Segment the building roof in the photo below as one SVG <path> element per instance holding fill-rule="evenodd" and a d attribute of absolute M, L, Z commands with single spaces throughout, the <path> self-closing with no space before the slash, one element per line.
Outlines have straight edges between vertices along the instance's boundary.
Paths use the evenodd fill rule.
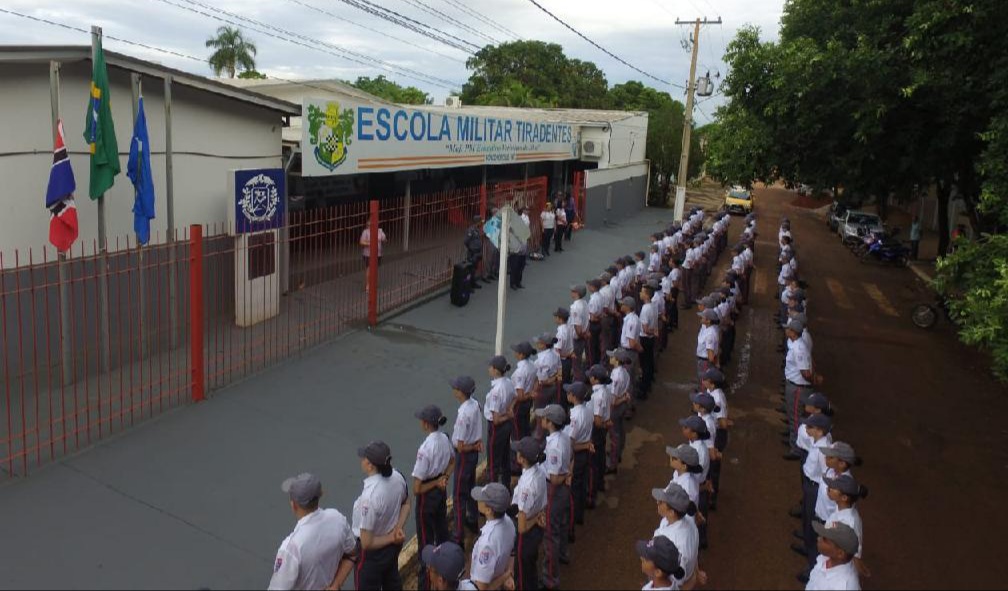
<path fill-rule="evenodd" d="M 232 99 L 252 104 L 290 116 L 299 116 L 301 112 L 301 105 L 276 98 L 219 81 L 127 55 L 105 50 L 104 57 L 108 66 L 159 78 L 171 76 L 174 83 L 216 94 Z M 33 63 L 91 61 L 91 47 L 87 45 L 57 46 L 36 45 L 0 45 L 0 63 Z"/>
<path fill-rule="evenodd" d="M 328 79 L 285 81 L 274 79 L 219 79 L 223 83 L 246 89 L 253 89 L 257 92 L 276 97 L 279 93 L 290 94 L 282 91 L 290 90 L 299 91 L 303 98 L 327 98 L 322 94 L 333 94 L 347 96 L 363 102 L 386 104 L 394 104 L 379 97 L 361 90 L 347 83 L 338 80 Z"/>
<path fill-rule="evenodd" d="M 438 105 L 414 105 L 409 107 L 443 114 L 466 113 L 485 116 L 499 115 L 508 117 L 528 120 L 567 123 L 577 125 L 604 124 L 610 124 L 637 116 L 646 114 L 646 112 L 555 108 L 532 108 L 497 106 L 463 105 L 459 107 L 450 107 Z"/>

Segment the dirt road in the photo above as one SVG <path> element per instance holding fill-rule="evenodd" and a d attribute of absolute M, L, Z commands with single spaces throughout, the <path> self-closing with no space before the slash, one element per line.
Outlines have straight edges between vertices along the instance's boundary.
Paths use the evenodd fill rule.
<path fill-rule="evenodd" d="M 852 443 L 865 463 L 853 473 L 871 492 L 859 506 L 865 523 L 865 559 L 874 576 L 861 582 L 864 589 L 1000 588 L 1008 578 L 1008 562 L 1001 557 L 1008 514 L 1003 505 L 1008 489 L 1008 389 L 990 379 L 984 360 L 958 342 L 947 324 L 927 333 L 912 326 L 908 310 L 922 295 L 911 271 L 860 264 L 810 211 L 789 206 L 795 194 L 773 187 L 755 192 L 760 216 L 755 297 L 739 324 L 736 360 L 728 368 L 730 409 L 735 422 L 726 454 L 718 512 L 711 514 L 710 549 L 701 554 L 701 567 L 709 573 L 711 589 L 797 589 L 802 559 L 788 549 L 797 523 L 786 512 L 800 495 L 798 465 L 782 460 L 780 400 L 782 356 L 775 350 L 782 337 L 773 320 L 777 223 L 783 214 L 791 218 L 803 279 L 809 283 L 809 313 L 817 370 L 827 378 L 822 388 L 836 406 L 834 438 Z M 676 419 L 688 414 L 697 319 L 685 313 L 660 363 L 659 386 L 632 422 L 627 456 L 601 507 L 590 513 L 572 549 L 572 564 L 563 571 L 563 587 L 583 589 L 635 589 L 644 584 L 632 541 L 649 538 L 658 521 L 649 490 L 669 481 L 664 445 L 682 442 Z M 733 241 L 741 231 L 741 220 L 734 220 L 729 235 Z"/>

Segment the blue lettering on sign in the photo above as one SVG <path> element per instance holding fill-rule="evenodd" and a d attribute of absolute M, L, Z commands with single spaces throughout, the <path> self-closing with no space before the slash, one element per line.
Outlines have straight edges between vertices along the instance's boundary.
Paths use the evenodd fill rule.
<path fill-rule="evenodd" d="M 404 110 L 398 110 L 393 117 L 393 132 L 396 140 L 403 141 L 407 139 L 409 132 L 407 125 L 408 125 L 408 116 Z M 402 127 L 400 127 L 400 122 L 402 122 Z"/>
<path fill-rule="evenodd" d="M 512 139 L 512 126 L 513 122 L 510 120 L 505 121 L 505 142 L 511 143 Z"/>
<path fill-rule="evenodd" d="M 371 127 L 373 123 L 371 116 L 374 110 L 372 107 L 362 107 L 364 106 L 358 108 L 358 140 L 369 141 L 373 139 L 373 135 L 365 129 Z"/>
<path fill-rule="evenodd" d="M 451 137 L 450 126 L 449 121 L 447 117 L 442 117 L 442 120 L 439 141 L 451 141 Z"/>
<path fill-rule="evenodd" d="M 423 113 L 419 112 L 414 112 L 410 120 L 410 128 L 411 136 L 414 141 L 422 141 L 426 132 L 426 127 Z M 417 122 L 419 122 L 419 127 L 417 126 Z"/>
<path fill-rule="evenodd" d="M 377 139 L 383 141 L 387 141 L 391 135 L 390 118 L 392 113 L 386 108 L 380 108 L 377 112 L 377 126 L 378 128 L 376 134 Z"/>

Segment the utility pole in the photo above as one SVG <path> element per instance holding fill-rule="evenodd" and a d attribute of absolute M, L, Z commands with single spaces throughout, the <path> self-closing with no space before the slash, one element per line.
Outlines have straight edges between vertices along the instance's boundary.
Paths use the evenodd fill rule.
<path fill-rule="evenodd" d="M 676 25 L 694 25 L 691 66 L 687 90 L 687 100 L 685 110 L 682 151 L 677 179 L 676 196 L 674 215 L 675 220 L 682 220 L 684 212 L 688 171 L 689 151 L 690 147 L 694 104 L 694 96 L 696 88 L 696 66 L 698 54 L 699 34 L 701 25 L 721 25 L 722 21 L 720 17 L 715 21 L 708 20 L 705 16 L 702 20 L 698 18 L 693 21 L 676 20 Z"/>

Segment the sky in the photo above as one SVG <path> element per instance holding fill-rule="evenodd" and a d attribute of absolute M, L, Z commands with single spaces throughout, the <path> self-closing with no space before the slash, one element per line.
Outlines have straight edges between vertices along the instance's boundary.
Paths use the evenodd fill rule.
<path fill-rule="evenodd" d="M 90 44 L 90 25 L 103 27 L 105 48 L 211 77 L 205 58 L 211 53 L 204 44 L 219 26 L 238 24 L 258 48 L 257 69 L 270 77 L 291 80 L 336 78 L 347 80 L 382 74 L 400 84 L 420 87 L 439 103 L 469 78 L 464 64 L 469 53 L 381 19 L 350 4 L 360 0 L 72 0 L 5 0 L 0 6 L 0 37 L 4 44 Z M 701 27 L 697 75 L 725 76 L 724 49 L 741 26 L 758 25 L 767 39 L 776 38 L 784 0 L 536 0 L 540 5 L 616 56 L 657 79 L 684 86 L 689 76 L 690 53 L 683 47 L 693 26 L 676 26 L 675 19 L 722 18 L 724 25 Z M 684 90 L 647 77 L 605 54 L 548 16 L 528 0 L 366 0 L 477 46 L 520 38 L 559 43 L 569 57 L 593 62 L 602 69 L 611 85 L 637 79 L 684 101 Z M 694 119 L 701 124 L 708 122 L 722 98 L 717 95 L 698 101 Z M 73 30 L 4 13 L 5 9 L 79 29 Z M 180 54 L 185 57 L 126 43 L 121 39 Z"/>

